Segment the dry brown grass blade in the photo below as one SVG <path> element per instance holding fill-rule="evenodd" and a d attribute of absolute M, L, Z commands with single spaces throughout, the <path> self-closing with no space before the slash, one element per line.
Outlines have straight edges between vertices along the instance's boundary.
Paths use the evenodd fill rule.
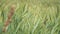
<path fill-rule="evenodd" d="M 15 7 L 15 5 L 12 5 L 11 8 L 10 12 L 8 13 L 8 17 L 6 22 L 5 23 L 3 28 L 3 32 L 5 32 L 7 27 L 10 23 L 12 17 L 14 13 Z"/>

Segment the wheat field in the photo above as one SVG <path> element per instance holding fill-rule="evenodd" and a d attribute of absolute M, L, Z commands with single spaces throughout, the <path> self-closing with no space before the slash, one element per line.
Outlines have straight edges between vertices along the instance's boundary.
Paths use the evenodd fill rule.
<path fill-rule="evenodd" d="M 60 34 L 60 0 L 0 0 L 0 34 Z M 12 15 L 11 20 L 9 24 L 8 26 L 7 24 L 6 32 L 4 32 L 2 31 L 4 26 L 5 21 L 8 19 L 8 15 L 11 7 L 9 6 L 14 5 L 15 5 L 15 8 L 13 16 Z"/>

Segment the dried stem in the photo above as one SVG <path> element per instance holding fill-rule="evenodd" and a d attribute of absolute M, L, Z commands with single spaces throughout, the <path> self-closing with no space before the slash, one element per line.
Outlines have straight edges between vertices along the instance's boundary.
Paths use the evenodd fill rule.
<path fill-rule="evenodd" d="M 7 27 L 10 23 L 12 17 L 14 13 L 15 7 L 15 5 L 12 5 L 11 8 L 10 12 L 8 13 L 8 17 L 5 23 L 3 28 L 3 32 L 5 32 Z"/>

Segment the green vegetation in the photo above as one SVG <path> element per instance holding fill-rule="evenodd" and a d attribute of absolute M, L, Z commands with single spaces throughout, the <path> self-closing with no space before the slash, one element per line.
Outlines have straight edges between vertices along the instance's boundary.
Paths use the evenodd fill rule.
<path fill-rule="evenodd" d="M 0 0 L 0 34 L 60 34 L 60 0 Z M 5 22 L 7 19 L 8 14 L 10 10 L 10 7 L 13 3 L 16 7 L 14 13 L 14 14 L 11 19 L 11 23 L 9 24 L 6 32 L 2 32 L 3 27 Z"/>

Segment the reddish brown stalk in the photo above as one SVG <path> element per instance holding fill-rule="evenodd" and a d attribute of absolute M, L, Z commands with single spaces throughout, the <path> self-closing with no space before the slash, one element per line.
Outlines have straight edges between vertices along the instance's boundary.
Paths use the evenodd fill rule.
<path fill-rule="evenodd" d="M 8 13 L 8 17 L 5 23 L 3 28 L 3 32 L 5 32 L 7 27 L 10 23 L 12 17 L 14 13 L 15 7 L 15 5 L 12 5 L 11 8 L 10 12 Z"/>

